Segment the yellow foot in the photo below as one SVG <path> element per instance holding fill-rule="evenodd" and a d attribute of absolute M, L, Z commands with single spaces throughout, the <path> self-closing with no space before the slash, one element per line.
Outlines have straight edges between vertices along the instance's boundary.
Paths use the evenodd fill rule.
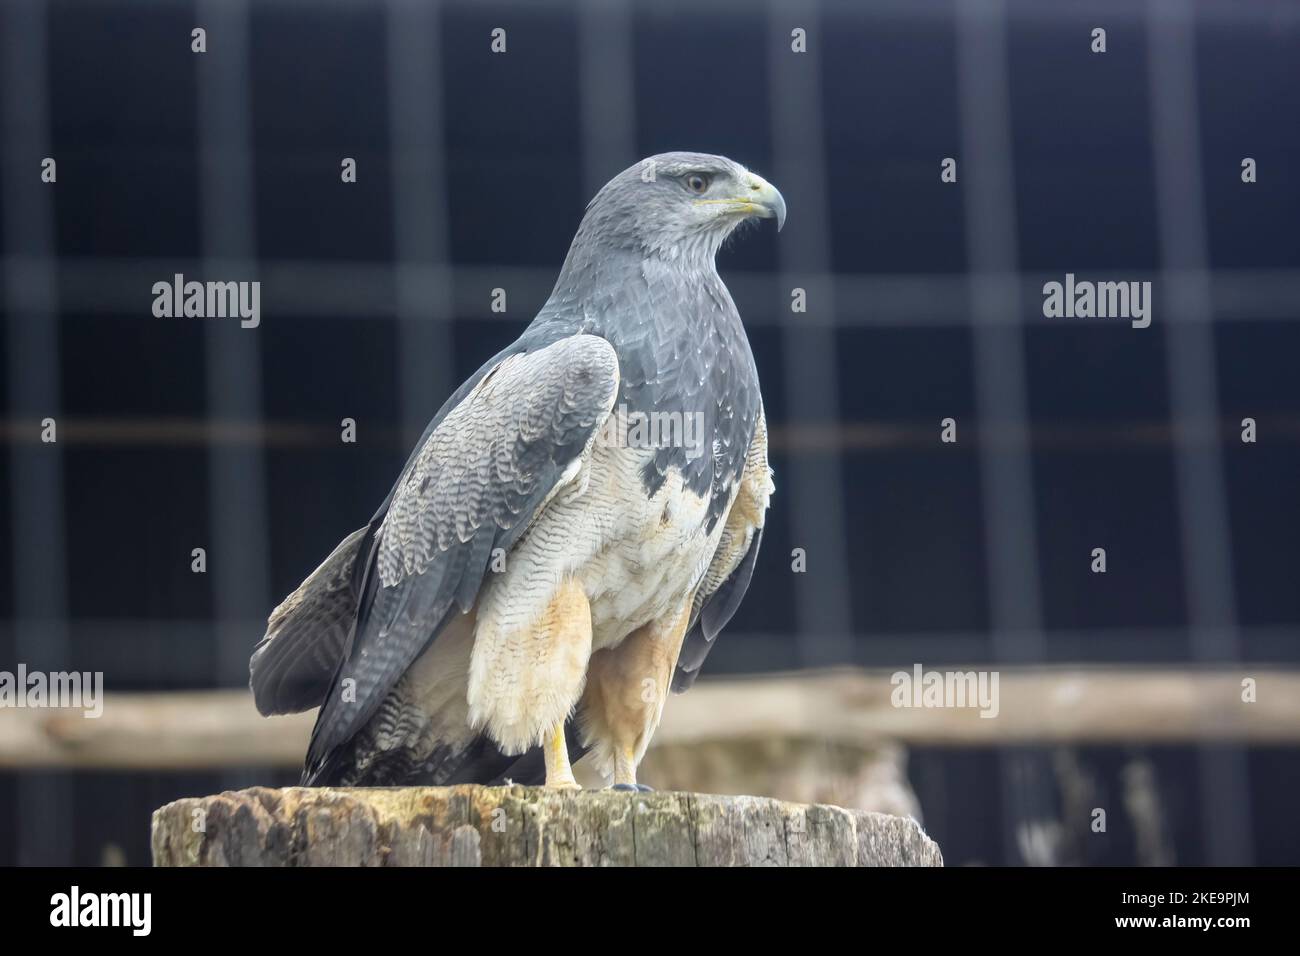
<path fill-rule="evenodd" d="M 578 790 L 582 789 L 573 775 L 568 754 L 563 722 L 555 729 L 544 744 L 544 755 L 546 770 L 545 786 L 549 788 L 568 790 Z"/>
<path fill-rule="evenodd" d="M 616 751 L 614 760 L 613 789 L 620 790 L 637 790 L 637 764 L 634 750 L 630 747 L 619 747 Z"/>

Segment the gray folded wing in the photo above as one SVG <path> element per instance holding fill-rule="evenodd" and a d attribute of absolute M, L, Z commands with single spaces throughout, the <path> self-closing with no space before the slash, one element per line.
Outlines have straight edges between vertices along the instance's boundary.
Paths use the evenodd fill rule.
<path fill-rule="evenodd" d="M 401 675 L 428 645 L 451 614 L 473 608 L 495 550 L 510 550 L 558 488 L 571 479 L 612 408 L 619 384 L 618 357 L 607 340 L 591 335 L 576 335 L 531 352 L 512 355 L 488 372 L 432 430 L 395 488 L 370 547 L 358 601 L 355 634 L 325 696 L 307 756 L 306 783 L 320 776 L 332 753 L 365 725 Z"/>

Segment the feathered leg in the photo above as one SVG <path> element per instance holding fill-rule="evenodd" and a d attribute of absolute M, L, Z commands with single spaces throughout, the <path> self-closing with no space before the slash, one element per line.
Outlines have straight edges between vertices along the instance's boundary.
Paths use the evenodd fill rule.
<path fill-rule="evenodd" d="M 598 651 L 591 656 L 586 687 L 579 709 L 584 743 L 593 748 L 597 768 L 620 789 L 647 789 L 637 784 L 637 768 L 660 721 L 674 669 L 688 622 L 691 603 L 688 596 L 679 609 L 664 618 L 649 623 L 630 634 L 615 647 Z"/>

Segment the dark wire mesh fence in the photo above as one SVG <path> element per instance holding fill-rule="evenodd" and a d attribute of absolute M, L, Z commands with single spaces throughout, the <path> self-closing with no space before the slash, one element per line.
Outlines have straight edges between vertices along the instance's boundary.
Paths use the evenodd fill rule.
<path fill-rule="evenodd" d="M 588 196 L 638 157 L 677 147 L 725 153 L 769 176 L 792 210 L 783 236 L 752 235 L 723 252 L 721 267 L 751 331 L 772 429 L 777 491 L 755 588 L 709 666 L 715 674 L 853 664 L 1296 661 L 1298 515 L 1288 478 L 1300 463 L 1300 404 L 1286 360 L 1299 344 L 1300 250 L 1293 236 L 1300 191 L 1284 169 L 1300 143 L 1294 122 L 1300 15 L 1289 5 L 1112 4 L 1086 10 L 1024 3 L 771 3 L 639 3 L 281 2 L 6 4 L 3 15 L 3 226 L 6 396 L 4 593 L 0 665 L 104 671 L 110 690 L 240 686 L 267 611 L 380 502 L 413 440 L 449 391 L 519 330 L 545 298 Z M 95 862 L 109 843 L 141 863 L 147 811 L 173 794 L 268 779 L 253 772 L 203 777 L 31 773 L 0 776 L 0 861 Z M 1206 747 L 1155 757 L 1184 862 L 1295 861 L 1298 840 L 1263 792 L 1297 757 Z M 913 761 L 932 828 L 961 859 L 1034 860 L 1035 828 L 1060 811 L 1050 753 L 1024 748 L 979 755 L 927 754 Z M 1043 317 L 1042 287 L 1066 274 L 1154 284 L 1152 327 Z M 174 276 L 262 281 L 262 325 L 152 318 L 150 288 Z M 1089 554 L 1101 545 L 1112 563 L 1104 579 L 1089 572 Z M 59 420 L 58 445 L 37 440 L 43 418 Z M 1243 417 L 1259 421 L 1259 444 L 1239 441 Z M 40 182 L 41 158 L 58 160 L 57 184 Z M 1258 159 L 1259 182 L 1241 182 L 1242 158 Z M 207 549 L 208 573 L 191 573 L 192 548 Z M 357 421 L 357 443 L 339 442 L 341 419 Z M 956 422 L 957 444 L 939 443 L 944 418 Z M 356 159 L 357 183 L 340 180 L 343 159 Z M 489 50 L 494 28 L 506 29 L 506 53 Z M 191 51 L 194 27 L 206 29 L 207 53 Z M 1109 754 L 1098 755 L 1106 780 L 1121 772 Z M 807 573 L 791 573 L 794 548 L 807 554 Z M 506 314 L 491 311 L 493 289 L 508 294 Z M 957 182 L 941 181 L 943 159 L 956 160 Z M 808 312 L 790 310 L 793 289 L 806 292 Z M 1107 30 L 1107 52 L 1092 52 L 1096 27 Z M 977 811 L 955 805 L 975 789 Z"/>

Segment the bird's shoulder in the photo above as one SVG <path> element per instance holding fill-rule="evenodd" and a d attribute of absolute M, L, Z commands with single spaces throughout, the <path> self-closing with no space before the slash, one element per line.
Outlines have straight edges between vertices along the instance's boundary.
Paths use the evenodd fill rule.
<path fill-rule="evenodd" d="M 612 406 L 619 380 L 617 356 L 611 344 L 597 335 L 581 334 L 565 337 L 538 348 L 511 353 L 483 374 L 427 437 L 398 486 L 381 526 L 380 570 L 385 584 L 422 571 L 434 554 L 469 540 L 484 524 L 508 529 L 527 522 L 538 505 L 537 494 L 545 495 L 572 461 L 582 454 Z"/>

